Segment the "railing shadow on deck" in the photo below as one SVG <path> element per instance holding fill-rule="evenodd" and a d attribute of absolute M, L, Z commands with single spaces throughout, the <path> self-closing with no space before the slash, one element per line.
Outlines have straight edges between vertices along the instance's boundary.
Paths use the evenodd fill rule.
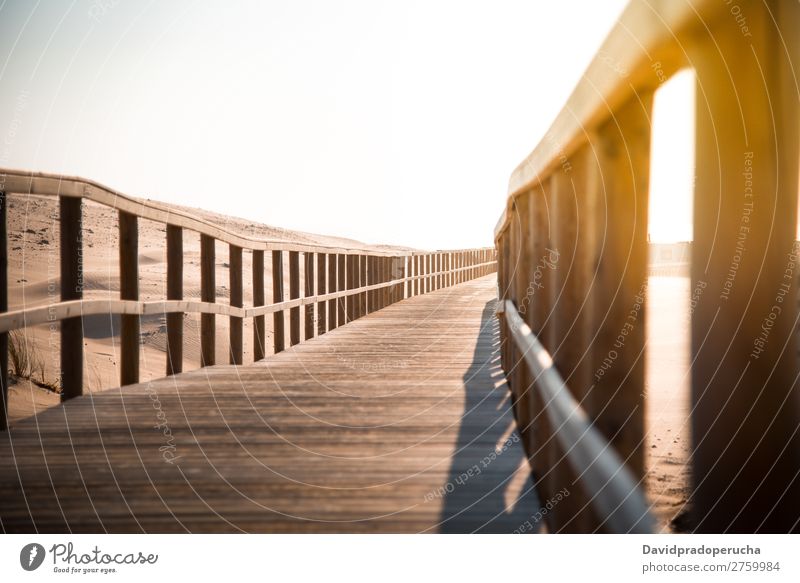
<path fill-rule="evenodd" d="M 497 388 L 486 382 L 486 377 L 501 379 L 503 374 L 500 362 L 500 335 L 498 322 L 495 314 L 496 300 L 491 300 L 483 308 L 478 338 L 471 365 L 464 376 L 465 403 L 448 479 L 444 486 L 444 499 L 440 532 L 445 533 L 507 533 L 509 524 L 515 532 L 539 532 L 542 526 L 541 517 L 536 520 L 540 505 L 525 458 L 524 452 L 510 405 L 507 401 L 508 387 L 504 384 Z M 520 484 L 518 472 L 525 472 L 524 482 Z"/>

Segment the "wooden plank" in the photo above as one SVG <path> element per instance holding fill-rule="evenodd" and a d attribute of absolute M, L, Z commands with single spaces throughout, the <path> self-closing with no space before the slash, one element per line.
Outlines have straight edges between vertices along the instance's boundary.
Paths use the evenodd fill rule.
<path fill-rule="evenodd" d="M 8 203 L 6 192 L 0 189 L 0 314 L 8 311 L 8 245 L 7 222 L 7 207 Z M 4 431 L 7 427 L 8 381 L 8 332 L 1 332 L 0 337 L 0 431 Z"/>
<path fill-rule="evenodd" d="M 323 253 L 317 253 L 317 293 L 322 294 L 327 293 L 327 254 Z M 316 304 L 317 314 L 317 334 L 322 335 L 326 333 L 327 329 L 327 302 L 321 301 Z"/>
<path fill-rule="evenodd" d="M 83 297 L 82 228 L 82 200 L 66 197 L 59 197 L 60 255 L 61 301 L 79 300 Z M 62 399 L 66 400 L 81 395 L 83 391 L 83 363 L 84 359 L 83 338 L 83 326 L 80 316 L 65 320 L 61 324 L 61 373 Z"/>
<path fill-rule="evenodd" d="M 272 251 L 272 287 L 273 293 L 272 298 L 274 303 L 282 302 L 284 297 L 284 275 L 282 251 Z M 278 353 L 284 350 L 285 346 L 285 335 L 284 316 L 283 311 L 274 312 L 273 321 L 273 330 L 274 352 Z"/>
<path fill-rule="evenodd" d="M 167 280 L 167 300 L 183 300 L 183 228 L 173 225 L 167 225 L 166 230 Z M 183 326 L 184 314 L 180 312 L 171 312 L 166 315 L 167 334 L 166 357 L 166 375 L 172 375 L 183 371 Z"/>
<path fill-rule="evenodd" d="M 202 233 L 200 237 L 201 257 L 201 300 L 205 302 L 214 303 L 216 299 L 215 266 L 215 239 Z M 215 316 L 211 314 L 201 314 L 201 367 L 210 366 L 215 364 L 216 335 Z"/>
<path fill-rule="evenodd" d="M 649 191 L 650 120 L 653 95 L 640 95 L 615 113 L 613 120 L 598 130 L 597 139 L 593 145 L 602 174 L 596 220 L 605 225 L 603 245 L 595 245 L 595 261 L 598 266 L 591 298 L 596 334 L 593 344 L 593 367 L 597 372 L 586 407 L 598 427 L 611 442 L 637 476 L 644 476 L 643 440 L 644 436 L 644 359 L 647 258 L 647 210 Z"/>
<path fill-rule="evenodd" d="M 511 532 L 523 526 L 541 506 L 529 481 L 498 366 L 492 325 L 494 282 L 489 278 L 469 283 L 460 295 L 429 294 L 400 303 L 252 366 L 221 365 L 73 400 L 66 409 L 52 409 L 13 426 L 10 439 L 0 440 L 0 519 L 6 532 L 187 532 Z M 166 418 L 170 434 L 154 429 L 157 413 Z M 491 462 L 478 474 L 462 476 L 486 457 Z M 383 363 L 378 384 L 376 371 L 364 363 Z"/>
<path fill-rule="evenodd" d="M 337 280 L 338 278 L 337 289 L 340 291 L 347 289 L 346 270 L 346 255 L 340 253 L 337 257 Z M 339 325 L 343 325 L 347 322 L 346 317 L 346 298 L 339 298 L 337 305 L 337 320 Z"/>
<path fill-rule="evenodd" d="M 289 251 L 289 272 L 290 294 L 290 300 L 300 298 L 299 270 L 299 252 Z M 293 346 L 300 343 L 300 307 L 294 307 L 290 309 L 290 345 Z"/>
<path fill-rule="evenodd" d="M 367 285 L 367 255 L 359 255 L 359 279 L 358 284 L 361 288 Z M 367 293 L 365 292 L 358 296 L 359 313 L 359 317 L 364 317 L 367 313 Z"/>
<path fill-rule="evenodd" d="M 264 305 L 265 301 L 264 268 L 264 252 L 261 250 L 254 250 L 252 257 L 253 306 L 255 307 Z M 265 316 L 260 315 L 253 318 L 253 331 L 254 361 L 262 360 L 265 356 L 266 352 Z"/>
<path fill-rule="evenodd" d="M 686 64 L 686 51 L 683 45 L 690 45 L 696 32 L 705 30 L 717 20 L 735 20 L 730 14 L 726 4 L 710 0 L 693 0 L 689 2 L 676 2 L 672 0 L 633 0 L 629 4 L 599 50 L 575 89 L 541 142 L 531 154 L 517 166 L 509 182 L 509 194 L 514 195 L 532 186 L 542 184 L 553 171 L 586 142 L 587 135 L 608 121 L 610 116 L 638 93 L 645 94 L 654 90 L 663 78 L 654 73 L 653 65 L 659 62 L 663 77 L 669 77 Z M 624 76 L 613 73 L 614 69 L 625 72 Z"/>
<path fill-rule="evenodd" d="M 119 257 L 120 279 L 120 299 L 138 301 L 139 297 L 138 268 L 138 217 L 120 210 L 119 215 Z M 120 333 L 120 382 L 122 386 L 139 382 L 140 343 L 140 317 L 136 315 L 122 315 Z"/>
<path fill-rule="evenodd" d="M 242 248 L 234 245 L 229 245 L 229 273 L 230 305 L 234 307 L 243 307 L 243 285 L 242 262 Z M 240 365 L 243 364 L 243 318 L 236 316 L 230 316 L 229 325 L 230 353 L 230 364 Z"/>
<path fill-rule="evenodd" d="M 413 256 L 410 258 L 411 274 L 415 279 L 410 282 L 411 296 L 415 296 L 419 295 L 419 256 Z"/>
<path fill-rule="evenodd" d="M 594 151 L 586 146 L 569 160 L 569 171 L 555 172 L 551 178 L 551 207 L 552 213 L 551 244 L 557 255 L 552 257 L 548 253 L 547 262 L 554 267 L 552 284 L 548 290 L 552 309 L 552 324 L 549 329 L 551 335 L 547 342 L 551 347 L 555 364 L 577 402 L 584 403 L 588 398 L 594 375 L 592 355 L 592 324 L 591 303 L 587 301 L 594 274 L 594 250 L 597 243 L 597 200 L 599 176 Z M 558 448 L 553 470 L 559 483 L 574 483 L 573 494 L 553 512 L 557 532 L 593 532 L 603 526 L 591 509 L 590 501 L 594 494 L 582 487 L 565 459 L 563 450 Z"/>
<path fill-rule="evenodd" d="M 351 290 L 356 287 L 356 256 L 349 253 L 346 257 L 346 289 Z M 355 296 L 348 296 L 345 303 L 346 307 L 346 322 L 352 322 L 355 318 Z"/>
<path fill-rule="evenodd" d="M 328 276 L 327 280 L 328 292 L 334 292 L 338 291 L 338 274 L 337 276 L 338 262 L 336 254 L 328 254 Z M 337 300 L 330 300 L 328 303 L 328 330 L 334 330 L 337 326 Z"/>
<path fill-rule="evenodd" d="M 744 40 L 735 18 L 727 18 L 690 48 L 690 57 L 696 68 L 698 90 L 694 230 L 691 273 L 693 290 L 703 289 L 692 312 L 692 344 L 693 528 L 701 532 L 771 533 L 797 531 L 800 524 L 800 435 L 797 347 L 797 264 L 796 230 L 798 179 L 798 111 L 796 71 L 800 60 L 800 42 L 796 31 L 800 15 L 798 3 L 772 1 L 747 5 L 747 23 L 751 36 Z"/>
<path fill-rule="evenodd" d="M 650 512 L 650 506 L 639 486 L 640 480 L 625 466 L 624 462 L 582 411 L 578 402 L 572 397 L 561 376 L 553 365 L 552 358 L 521 318 L 513 302 L 509 300 L 503 308 L 515 343 L 519 346 L 531 375 L 537 379 L 536 391 L 541 393 L 541 400 L 547 404 L 548 425 L 556 429 L 554 433 L 561 450 L 570 452 L 569 461 L 575 475 L 580 475 L 588 490 L 595 493 L 590 502 L 604 518 L 608 529 L 615 533 L 652 533 L 655 522 Z M 561 489 L 569 492 L 569 487 L 565 484 Z M 548 512 L 548 525 L 553 522 Z"/>
<path fill-rule="evenodd" d="M 304 293 L 307 298 L 315 295 L 314 253 L 304 253 Z M 313 338 L 315 333 L 314 308 L 314 304 L 309 304 L 305 306 L 304 315 L 304 339 L 307 340 Z"/>

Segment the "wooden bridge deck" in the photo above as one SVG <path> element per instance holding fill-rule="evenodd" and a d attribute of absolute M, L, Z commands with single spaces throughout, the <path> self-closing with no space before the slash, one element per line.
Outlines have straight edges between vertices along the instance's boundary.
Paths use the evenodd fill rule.
<path fill-rule="evenodd" d="M 80 397 L 14 425 L 0 441 L 0 518 L 4 531 L 213 532 L 510 532 L 522 526 L 538 509 L 500 366 L 498 326 L 494 317 L 496 278 L 492 275 L 407 300 L 247 367 L 215 366 L 155 381 Z"/>

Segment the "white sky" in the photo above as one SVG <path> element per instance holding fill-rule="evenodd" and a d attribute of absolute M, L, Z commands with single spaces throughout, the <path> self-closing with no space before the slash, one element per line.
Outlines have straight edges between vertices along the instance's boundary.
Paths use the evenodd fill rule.
<path fill-rule="evenodd" d="M 493 228 L 502 210 L 510 171 L 537 145 L 623 8 L 625 0 L 586 0 L 478 2 L 395 1 L 137 2 L 130 0 L 0 1 L 0 132 L 7 134 L 0 165 L 86 176 L 128 193 L 249 217 L 276 226 L 356 238 L 367 242 L 405 244 L 429 249 L 491 245 Z M 690 238 L 662 216 L 664 234 L 654 227 L 653 240 Z M 670 217 L 687 205 L 665 204 Z M 675 197 L 676 184 L 661 189 Z"/>

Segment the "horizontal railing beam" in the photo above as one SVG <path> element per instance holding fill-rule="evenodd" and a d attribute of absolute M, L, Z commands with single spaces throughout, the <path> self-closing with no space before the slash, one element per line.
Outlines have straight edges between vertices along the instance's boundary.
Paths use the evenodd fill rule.
<path fill-rule="evenodd" d="M 503 315 L 515 344 L 528 366 L 534 379 L 535 387 L 540 391 L 545 410 L 554 434 L 575 474 L 580 477 L 581 484 L 609 530 L 620 533 L 652 533 L 655 522 L 644 496 L 632 474 L 609 443 L 595 427 L 569 391 L 560 374 L 554 366 L 550 355 L 520 316 L 512 301 L 506 299 Z"/>
<path fill-rule="evenodd" d="M 188 300 L 172 300 L 138 301 L 94 299 L 69 301 L 18 310 L 13 310 L 0 314 L 0 333 L 35 325 L 64 320 L 72 317 L 113 314 L 118 315 L 146 315 L 174 313 L 178 312 L 221 315 L 242 318 L 251 318 L 309 305 L 319 302 L 339 299 L 367 292 L 388 288 L 428 276 L 411 276 L 343 291 L 312 295 L 262 306 L 243 308 L 226 304 Z M 481 265 L 490 266 L 495 262 L 488 262 Z M 463 271 L 469 268 L 463 268 L 455 271 Z"/>
<path fill-rule="evenodd" d="M 212 238 L 218 241 L 250 250 L 297 252 L 322 252 L 334 254 L 366 254 L 387 257 L 422 255 L 422 251 L 383 250 L 370 247 L 353 248 L 319 245 L 299 244 L 281 240 L 249 237 L 221 227 L 183 211 L 155 201 L 130 196 L 94 181 L 80 177 L 0 168 L 0 175 L 5 177 L 5 192 L 12 195 L 19 194 L 81 198 L 134 215 L 139 218 L 184 228 Z M 448 250 L 448 252 L 457 252 L 462 250 Z"/>

